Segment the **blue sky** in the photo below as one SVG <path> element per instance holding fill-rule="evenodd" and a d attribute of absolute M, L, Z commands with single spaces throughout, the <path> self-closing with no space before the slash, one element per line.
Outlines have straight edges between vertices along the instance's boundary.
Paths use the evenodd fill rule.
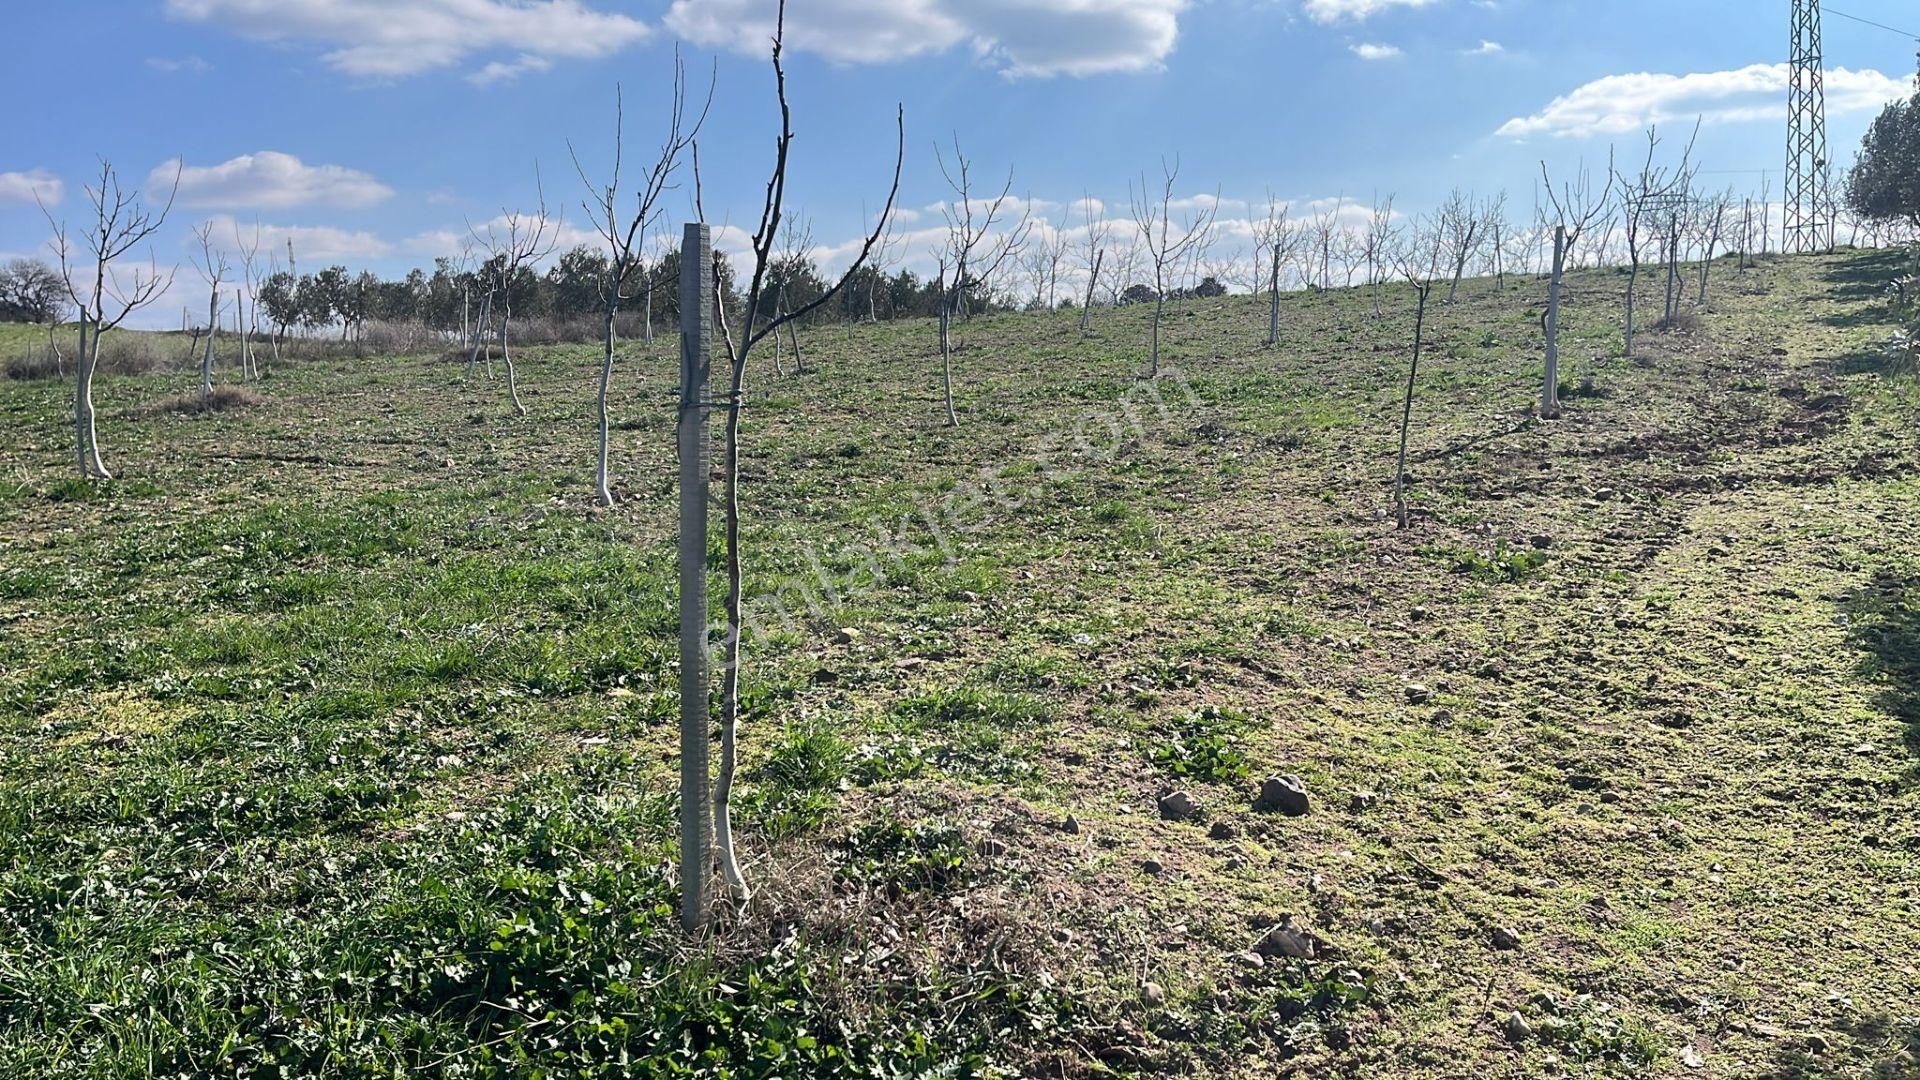
<path fill-rule="evenodd" d="M 1757 192 L 1765 169 L 1777 195 L 1784 148 L 1784 93 L 1770 68 L 1786 54 L 1786 0 L 792 0 L 789 71 L 798 128 L 793 193 L 830 257 L 885 195 L 895 101 L 905 105 L 908 129 L 903 203 L 930 226 L 945 192 L 932 145 L 957 135 L 984 174 L 1005 175 L 1055 218 L 1085 191 L 1123 214 L 1130 180 L 1178 154 L 1184 192 L 1259 202 L 1270 192 L 1293 203 L 1394 192 L 1403 212 L 1431 208 L 1453 187 L 1509 192 L 1519 217 L 1530 212 L 1539 164 L 1603 163 L 1611 142 L 1629 151 L 1648 119 L 1662 120 L 1675 137 L 1705 113 L 1699 153 L 1711 184 Z M 708 210 L 717 222 L 750 223 L 767 165 L 773 114 L 761 45 L 773 0 L 7 0 L 0 12 L 0 34 L 15 44 L 0 89 L 17 104 L 0 139 L 0 254 L 44 254 L 49 229 L 29 193 L 36 188 L 70 218 L 101 155 L 135 181 L 179 155 L 191 170 L 174 223 L 153 251 L 163 266 L 185 257 L 188 224 L 223 217 L 297 239 L 304 267 L 332 261 L 391 273 L 453 250 L 469 223 L 533 203 L 537 161 L 551 208 L 582 224 L 568 138 L 592 168 L 605 160 L 614 82 L 625 85 L 630 143 L 641 148 L 656 139 L 675 45 L 699 75 L 717 63 L 718 94 L 702 147 Z M 1915 43 L 1830 14 L 1825 25 L 1832 145 L 1843 165 L 1879 103 L 1908 91 Z M 1920 31 L 1911 0 L 1849 0 L 1847 13 Z M 903 254 L 922 262 L 925 243 L 914 237 Z M 670 200 L 676 217 L 689 212 L 684 191 Z"/>

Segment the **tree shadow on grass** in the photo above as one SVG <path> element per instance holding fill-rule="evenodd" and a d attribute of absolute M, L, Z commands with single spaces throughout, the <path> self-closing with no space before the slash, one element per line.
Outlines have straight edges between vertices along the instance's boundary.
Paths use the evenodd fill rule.
<path fill-rule="evenodd" d="M 1875 349 L 1856 350 L 1823 361 L 1825 368 L 1836 375 L 1873 375 L 1890 378 L 1914 374 L 1914 368 L 1890 347 Z"/>
<path fill-rule="evenodd" d="M 1829 1053 L 1816 1053 L 1811 1045 L 1795 1039 L 1779 1051 L 1773 1068 L 1759 1076 L 1756 1080 L 1825 1080 L 1840 1076 L 1870 1077 L 1874 1080 L 1908 1080 L 1920 1074 L 1920 1018 L 1876 1012 L 1859 1016 L 1840 1025 L 1841 1049 L 1850 1051 L 1837 1060 Z M 1860 1056 L 1873 1060 L 1867 1072 L 1854 1071 Z"/>
<path fill-rule="evenodd" d="M 1883 683 L 1878 705 L 1905 725 L 1907 746 L 1920 757 L 1920 573 L 1884 570 L 1877 573 L 1871 583 L 1850 595 L 1843 605 L 1850 622 L 1850 640 L 1864 652 L 1864 669 Z"/>
<path fill-rule="evenodd" d="M 1835 300 L 1857 301 L 1883 298 L 1889 282 L 1901 272 L 1905 264 L 1906 254 L 1902 249 L 1890 248 L 1858 252 L 1826 270 L 1823 277 L 1832 287 L 1830 295 Z"/>

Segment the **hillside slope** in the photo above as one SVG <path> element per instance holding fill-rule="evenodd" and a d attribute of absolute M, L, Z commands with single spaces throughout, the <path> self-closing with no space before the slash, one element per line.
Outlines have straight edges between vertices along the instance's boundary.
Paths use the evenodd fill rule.
<path fill-rule="evenodd" d="M 257 408 L 197 417 L 155 411 L 191 374 L 103 379 L 101 436 L 116 483 L 71 482 L 64 382 L 0 383 L 0 789 L 0 1074 L 262 1072 L 669 1075 L 726 1062 L 736 1075 L 1017 1074 L 1850 1077 L 1920 1075 L 1920 395 L 1877 359 L 1883 255 L 1718 264 L 1711 305 L 1691 332 L 1645 334 L 1637 360 L 1619 359 L 1620 274 L 1577 274 L 1568 315 L 1566 418 L 1536 420 L 1540 282 L 1471 282 L 1431 319 L 1412 418 L 1413 528 L 1386 519 L 1413 311 L 1408 288 L 1287 296 L 1282 347 L 1265 350 L 1263 302 L 1239 297 L 1188 304 L 1167 328 L 1169 372 L 1142 385 L 1144 311 L 1101 312 L 1084 338 L 1072 313 L 986 317 L 958 327 L 959 428 L 945 428 L 930 324 L 819 329 L 804 338 L 810 375 L 774 377 L 764 357 L 746 420 L 749 590 L 754 597 L 742 825 L 760 895 L 706 947 L 674 930 L 673 356 L 666 342 L 621 364 L 614 511 L 592 506 L 591 350 L 548 349 L 521 365 L 531 418 L 512 419 L 503 387 L 435 358 L 381 358 L 270 369 Z M 1306 788 L 1304 817 L 1254 809 L 1262 779 L 1284 774 Z"/>

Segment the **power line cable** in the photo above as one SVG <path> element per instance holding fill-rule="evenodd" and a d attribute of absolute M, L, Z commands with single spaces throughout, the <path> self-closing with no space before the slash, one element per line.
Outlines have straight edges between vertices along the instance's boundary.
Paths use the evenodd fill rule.
<path fill-rule="evenodd" d="M 1836 9 L 1826 5 L 1821 6 L 1825 13 L 1838 16 L 1845 19 L 1871 27 L 1887 31 L 1920 42 L 1920 34 L 1913 33 Z"/>

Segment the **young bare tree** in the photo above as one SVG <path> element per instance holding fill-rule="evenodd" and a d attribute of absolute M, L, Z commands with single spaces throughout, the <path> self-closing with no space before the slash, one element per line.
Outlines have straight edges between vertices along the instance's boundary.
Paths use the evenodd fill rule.
<path fill-rule="evenodd" d="M 1712 264 L 1732 211 L 1732 193 L 1730 191 L 1701 199 L 1698 228 L 1702 246 L 1699 285 L 1696 304 L 1703 309 L 1707 303 L 1709 276 Z"/>
<path fill-rule="evenodd" d="M 504 211 L 498 222 L 488 222 L 483 232 L 475 232 L 475 237 L 489 253 L 488 266 L 495 276 L 489 285 L 489 295 L 497 289 L 502 303 L 499 334 L 512 404 L 517 415 L 524 417 L 528 412 L 518 393 L 516 368 L 511 353 L 510 336 L 513 294 L 522 272 L 549 256 L 557 245 L 561 223 L 548 217 L 543 191 L 540 192 L 536 212 Z M 536 174 L 536 189 L 541 190 Z"/>
<path fill-rule="evenodd" d="M 1111 240 L 1111 226 L 1106 217 L 1104 203 L 1084 194 L 1081 203 L 1082 211 L 1086 219 L 1084 232 L 1076 249 L 1080 257 L 1080 264 L 1087 269 L 1087 286 L 1080 319 L 1080 329 L 1083 334 L 1089 332 L 1103 265 L 1106 261 Z"/>
<path fill-rule="evenodd" d="M 98 181 L 83 188 L 93 217 L 77 239 L 71 239 L 65 222 L 57 221 L 35 191 L 35 197 L 53 232 L 51 247 L 58 257 L 64 287 L 77 312 L 80 339 L 76 362 L 75 420 L 77 461 L 82 475 L 90 479 L 112 479 L 100 455 L 92 394 L 101 336 L 122 324 L 133 313 L 153 303 L 170 289 L 178 266 L 162 276 L 151 257 L 144 277 L 136 268 L 127 282 L 121 282 L 115 263 L 159 232 L 171 212 L 184 164 L 179 166 L 165 202 L 156 212 L 142 203 L 138 189 L 124 190 L 110 161 L 102 159 Z M 82 288 L 76 276 L 91 271 L 91 288 Z M 90 267 L 77 260 L 90 259 Z"/>
<path fill-rule="evenodd" d="M 260 228 L 256 222 L 251 242 L 243 236 L 236 221 L 234 225 L 235 246 L 240 255 L 245 292 L 235 288 L 236 329 L 240 340 L 240 356 L 243 378 L 256 381 L 260 376 L 252 342 L 258 327 L 258 257 L 261 240 Z"/>
<path fill-rule="evenodd" d="M 1408 453 L 1412 406 L 1423 347 L 1424 318 L 1442 254 L 1452 242 L 1449 233 L 1451 227 L 1443 212 L 1438 220 L 1415 224 L 1408 244 L 1393 253 L 1393 263 L 1399 275 L 1415 288 L 1417 296 L 1416 319 L 1412 352 L 1404 395 L 1394 487 L 1394 513 L 1398 529 L 1404 530 L 1410 527 L 1411 520 L 1406 498 Z"/>
<path fill-rule="evenodd" d="M 797 336 L 797 320 L 783 319 L 790 309 L 789 296 L 794 281 L 812 272 L 814 244 L 811 220 L 791 215 L 782 225 L 774 266 L 775 284 L 774 317 L 783 320 L 794 360 L 796 377 L 807 375 L 805 358 Z M 776 335 L 773 341 L 775 373 L 780 375 L 780 338 Z"/>
<path fill-rule="evenodd" d="M 1485 225 L 1487 241 L 1483 250 L 1482 273 L 1494 282 L 1495 292 L 1504 292 L 1506 265 L 1504 244 L 1511 227 L 1508 221 L 1507 193 L 1503 190 L 1485 204 L 1483 218 Z"/>
<path fill-rule="evenodd" d="M 1367 268 L 1367 283 L 1373 288 L 1375 317 L 1382 314 L 1382 296 L 1388 267 L 1393 264 L 1399 229 L 1394 209 L 1395 196 L 1390 193 L 1383 199 L 1376 196 L 1363 238 L 1362 252 Z"/>
<path fill-rule="evenodd" d="M 1485 242 L 1485 209 L 1473 195 L 1454 188 L 1440 209 L 1437 226 L 1452 273 L 1446 303 L 1450 305 L 1456 302 L 1460 282 L 1470 261 Z"/>
<path fill-rule="evenodd" d="M 1659 142 L 1656 126 L 1647 130 L 1647 151 L 1639 174 L 1631 178 L 1615 173 L 1614 182 L 1620 187 L 1629 273 L 1625 305 L 1624 354 L 1631 359 L 1634 350 L 1637 287 L 1647 235 L 1685 194 L 1691 185 L 1692 169 L 1690 163 L 1694 140 L 1690 138 L 1678 165 L 1672 168 L 1656 165 L 1655 160 Z"/>
<path fill-rule="evenodd" d="M 1176 269 L 1202 242 L 1211 230 L 1218 203 L 1217 197 L 1203 202 L 1176 227 L 1173 223 L 1174 190 L 1180 170 L 1178 158 L 1170 162 L 1162 160 L 1162 182 L 1156 187 L 1150 187 L 1145 173 L 1140 177 L 1137 188 L 1130 183 L 1130 198 L 1133 223 L 1153 272 L 1155 306 L 1152 318 L 1149 375 L 1157 377 L 1160 369 L 1161 325 L 1169 284 L 1169 269 Z"/>
<path fill-rule="evenodd" d="M 1334 250 L 1341 228 L 1341 217 L 1344 210 L 1344 195 L 1331 206 L 1323 206 L 1312 219 L 1310 257 L 1306 277 L 1307 284 L 1316 284 L 1323 292 L 1331 289 Z"/>
<path fill-rule="evenodd" d="M 590 196 L 581 203 L 590 224 L 607 246 L 608 260 L 599 288 L 603 316 L 603 354 L 597 392 L 597 455 L 594 489 L 599 506 L 612 507 L 615 501 L 610 486 L 610 416 L 609 395 L 616 357 L 616 323 L 621 304 L 632 298 L 628 292 L 637 273 L 646 277 L 650 329 L 653 276 L 643 246 L 662 214 L 659 201 L 671 189 L 682 160 L 700 131 L 710 108 L 716 80 L 711 80 L 706 100 L 696 115 L 689 113 L 683 62 L 676 50 L 668 125 L 658 150 L 634 194 L 632 211 L 621 208 L 624 159 L 624 92 L 616 85 L 616 109 L 611 176 L 603 188 L 590 181 L 576 154 L 569 145 L 576 171 Z"/>
<path fill-rule="evenodd" d="M 209 315 L 201 364 L 201 392 L 203 400 L 211 400 L 214 391 L 213 370 L 221 304 L 221 290 L 224 279 L 230 268 L 225 252 L 216 246 L 212 239 L 214 223 L 209 221 L 193 228 L 193 233 L 200 245 L 200 256 L 196 266 L 210 290 Z"/>
<path fill-rule="evenodd" d="M 1562 302 L 1562 282 L 1568 260 L 1587 231 L 1608 212 L 1611 189 L 1612 166 L 1610 161 L 1606 180 L 1596 192 L 1584 166 L 1577 169 L 1575 177 L 1556 190 L 1544 160 L 1542 166 L 1543 186 L 1551 209 L 1554 244 L 1547 310 L 1545 317 L 1546 357 L 1540 413 L 1543 418 L 1557 418 L 1561 413 L 1558 388 L 1559 370 L 1559 327 Z"/>
<path fill-rule="evenodd" d="M 897 214 L 886 216 L 882 222 L 882 239 L 873 252 L 870 263 L 873 272 L 867 276 L 868 293 L 867 298 L 867 322 L 878 323 L 878 294 L 887 288 L 889 280 L 889 270 L 898 263 L 900 240 L 896 234 Z"/>
<path fill-rule="evenodd" d="M 1282 270 L 1286 260 L 1291 257 L 1298 241 L 1299 231 L 1297 224 L 1289 220 L 1290 205 L 1279 200 L 1269 191 L 1266 202 L 1266 216 L 1251 223 L 1257 275 L 1264 267 L 1265 284 L 1269 295 L 1267 348 L 1278 347 L 1280 332 L 1280 303 Z"/>
<path fill-rule="evenodd" d="M 721 703 L 721 760 L 710 799 L 716 856 L 731 899 L 744 904 L 751 892 L 741 870 L 731 828 L 730 801 L 736 772 L 742 662 L 743 596 L 740 481 L 741 428 L 748 362 L 754 347 L 792 322 L 831 302 L 871 256 L 894 209 L 904 162 L 904 109 L 896 110 L 896 160 L 893 178 L 881 219 L 839 279 L 818 297 L 782 315 L 762 318 L 764 295 L 785 213 L 790 155 L 794 137 L 783 61 L 785 0 L 779 0 L 771 52 L 780 129 L 760 220 L 751 242 L 752 268 L 737 333 L 728 316 L 727 298 L 716 254 L 712 300 L 729 373 L 723 442 L 724 522 L 724 553 L 727 581 Z M 701 218 L 698 155 L 694 152 L 697 213 Z M 706 410 L 710 403 L 683 401 L 682 409 Z M 711 867 L 697 867 L 691 873 L 711 874 Z"/>
<path fill-rule="evenodd" d="M 1062 272 L 1069 254 L 1069 245 L 1065 230 L 1067 222 L 1063 219 L 1058 228 L 1043 218 L 1033 230 L 1033 242 L 1029 245 L 1026 262 L 1033 288 L 1033 306 L 1050 311 L 1058 307 L 1058 288 Z"/>
<path fill-rule="evenodd" d="M 942 268 L 942 299 L 938 324 L 943 370 L 943 386 L 947 425 L 958 426 L 953 389 L 951 324 L 972 293 L 994 277 L 1005 263 L 1022 251 L 1032 231 L 1031 200 L 1016 200 L 1010 195 L 1014 176 L 1011 167 L 997 195 L 982 198 L 973 175 L 973 164 L 954 137 L 952 163 L 936 143 L 936 159 L 955 198 L 943 208 L 948 232 L 943 246 L 935 255 Z"/>

